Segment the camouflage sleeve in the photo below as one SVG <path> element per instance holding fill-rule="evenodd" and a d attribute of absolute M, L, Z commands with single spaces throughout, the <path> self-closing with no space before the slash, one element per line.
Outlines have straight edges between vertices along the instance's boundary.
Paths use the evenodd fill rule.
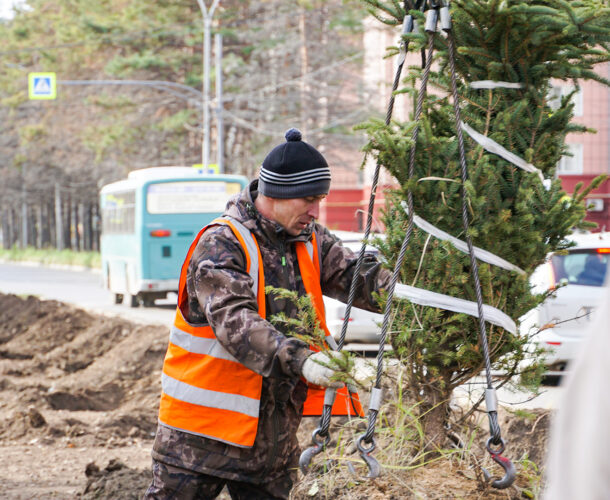
<path fill-rule="evenodd" d="M 246 259 L 243 249 L 229 228 L 225 226 L 216 226 L 207 230 L 201 238 L 193 253 L 187 274 L 187 289 L 189 297 L 189 320 L 197 319 L 210 325 L 219 341 L 227 351 L 248 368 L 264 376 L 300 376 L 302 364 L 311 353 L 305 344 L 295 339 L 288 339 L 258 314 L 258 306 L 256 297 L 252 289 L 253 281 L 246 269 Z"/>
<path fill-rule="evenodd" d="M 343 302 L 347 302 L 358 255 L 342 245 L 341 241 L 322 226 L 318 225 L 316 229 L 322 256 L 322 289 L 324 294 Z M 372 294 L 378 293 L 390 284 L 392 273 L 384 268 L 374 255 L 367 253 L 364 258 L 357 283 L 353 306 L 375 312 L 380 312 L 380 307 Z"/>

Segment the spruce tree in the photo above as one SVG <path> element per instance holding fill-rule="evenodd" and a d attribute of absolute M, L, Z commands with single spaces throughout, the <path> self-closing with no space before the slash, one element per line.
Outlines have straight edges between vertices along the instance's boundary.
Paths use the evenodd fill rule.
<path fill-rule="evenodd" d="M 452 30 L 457 48 L 456 63 L 461 118 L 467 125 L 538 168 L 547 181 L 483 149 L 465 133 L 468 180 L 465 185 L 472 242 L 523 269 L 524 275 L 477 261 L 484 303 L 501 309 L 515 321 L 546 298 L 547 294 L 532 295 L 527 278 L 549 253 L 567 248 L 566 236 L 575 229 L 591 228 L 585 220 L 585 195 L 605 179 L 597 178 L 589 187 L 578 186 L 569 200 L 555 174 L 556 164 L 566 151 L 565 138 L 569 132 L 590 132 L 585 127 L 571 123 L 573 104 L 568 95 L 555 110 L 548 105 L 552 79 L 575 81 L 590 79 L 610 84 L 594 70 L 595 65 L 609 60 L 610 12 L 604 0 L 565 1 L 561 0 L 457 0 L 451 4 Z M 406 200 L 409 189 L 413 193 L 414 213 L 454 237 L 465 240 L 462 218 L 462 189 L 450 79 L 447 36 L 437 32 L 434 44 L 434 63 L 427 88 L 435 89 L 425 97 L 416 145 L 412 144 L 413 116 L 407 122 L 370 120 L 364 127 L 370 137 L 365 151 L 396 178 L 400 187 L 390 194 L 383 218 L 387 239 L 378 243 L 388 264 L 393 267 L 405 234 L 408 218 L 400 203 Z M 419 306 L 397 301 L 388 335 L 395 354 L 406 368 L 411 396 L 419 402 L 427 438 L 441 444 L 453 389 L 484 370 L 477 318 L 440 309 Z M 415 227 L 401 272 L 400 282 L 476 302 L 469 255 Z M 516 374 L 525 354 L 528 337 L 511 334 L 499 327 L 486 323 L 492 365 L 509 374 Z M 402 2 L 365 0 L 375 18 L 389 25 L 401 25 L 405 13 Z M 415 104 L 423 69 L 410 66 L 399 92 L 407 93 Z M 470 83 L 485 80 L 519 83 L 521 88 L 475 89 Z M 423 32 L 406 35 L 412 51 L 427 46 L 427 36 Z M 414 179 L 408 176 L 409 150 L 416 146 Z M 425 22 L 422 12 L 410 10 L 423 27 Z M 398 49 L 392 46 L 388 55 L 394 55 Z"/>

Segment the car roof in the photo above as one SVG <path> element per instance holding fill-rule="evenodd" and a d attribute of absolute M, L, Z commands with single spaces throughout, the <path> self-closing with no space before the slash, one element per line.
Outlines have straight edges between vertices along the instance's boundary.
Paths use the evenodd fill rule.
<path fill-rule="evenodd" d="M 336 231 L 331 230 L 331 233 L 340 239 L 345 247 L 349 248 L 355 252 L 359 252 L 361 248 L 364 237 L 364 233 L 347 231 L 335 230 Z M 366 251 L 375 253 L 378 252 L 377 248 L 371 245 L 371 240 L 377 237 L 385 237 L 385 235 L 373 233 L 369 234 L 369 241 L 367 245 Z"/>
<path fill-rule="evenodd" d="M 568 250 L 572 251 L 580 249 L 587 249 L 605 247 L 610 247 L 610 232 L 600 232 L 598 233 L 575 233 L 567 237 L 568 241 L 573 241 L 576 245 Z"/>

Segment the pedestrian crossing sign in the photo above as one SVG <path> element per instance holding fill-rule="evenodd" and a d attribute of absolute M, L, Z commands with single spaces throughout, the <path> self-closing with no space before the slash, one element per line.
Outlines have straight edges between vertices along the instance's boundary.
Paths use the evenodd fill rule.
<path fill-rule="evenodd" d="M 56 74 L 52 72 L 46 72 L 44 73 L 29 73 L 28 78 L 28 89 L 29 99 L 56 99 Z"/>
<path fill-rule="evenodd" d="M 213 174 L 219 174 L 220 172 L 219 168 L 217 164 L 208 164 L 207 169 L 203 169 L 203 164 L 193 164 L 192 166 L 193 168 L 198 170 L 198 173 L 203 174 L 203 173 L 215 175 Z"/>

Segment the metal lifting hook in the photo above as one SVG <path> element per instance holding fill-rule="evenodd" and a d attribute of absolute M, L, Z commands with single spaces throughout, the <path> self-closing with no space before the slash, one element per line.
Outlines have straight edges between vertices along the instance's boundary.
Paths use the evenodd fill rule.
<path fill-rule="evenodd" d="M 490 437 L 487 441 L 486 446 L 487 451 L 489 452 L 493 460 L 505 470 L 505 474 L 503 478 L 493 480 L 491 484 L 495 489 L 504 489 L 510 487 L 516 479 L 516 472 L 514 464 L 507 458 L 500 455 L 504 451 L 505 445 L 504 439 L 500 438 L 500 447 L 496 450 L 492 449 L 491 444 L 494 437 Z M 485 468 L 482 469 L 486 481 L 491 481 L 491 476 Z"/>
<path fill-rule="evenodd" d="M 326 436 L 321 436 L 320 435 L 321 428 L 317 428 L 312 434 L 312 439 L 313 445 L 302 452 L 299 461 L 299 467 L 303 474 L 307 474 L 309 467 L 314 456 L 320 453 L 326 446 L 330 441 L 330 434 L 327 433 Z M 322 437 L 322 440 L 318 439 Z"/>
<path fill-rule="evenodd" d="M 379 477 L 381 471 L 381 467 L 378 461 L 370 455 L 376 449 L 376 443 L 374 438 L 371 439 L 371 444 L 368 449 L 364 447 L 362 443 L 366 437 L 366 433 L 358 438 L 357 443 L 357 447 L 360 452 L 360 456 L 366 464 L 369 470 L 369 474 L 365 478 L 373 479 Z M 358 476 L 352 463 L 348 461 L 348 468 L 353 475 Z"/>

